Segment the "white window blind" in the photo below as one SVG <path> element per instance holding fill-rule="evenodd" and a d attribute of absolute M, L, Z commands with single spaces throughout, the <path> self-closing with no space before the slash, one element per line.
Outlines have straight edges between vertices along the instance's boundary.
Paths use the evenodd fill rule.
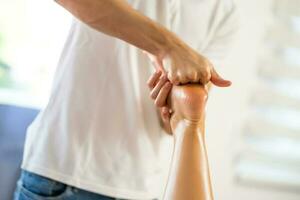
<path fill-rule="evenodd" d="M 299 191 L 300 191 L 300 0 L 273 0 L 272 11 L 272 24 L 267 26 L 264 48 L 260 50 L 257 61 L 259 81 L 249 102 L 251 111 L 244 124 L 242 131 L 243 139 L 244 143 L 242 152 L 239 155 L 236 164 L 236 168 L 237 180 L 242 183 L 252 183 Z"/>

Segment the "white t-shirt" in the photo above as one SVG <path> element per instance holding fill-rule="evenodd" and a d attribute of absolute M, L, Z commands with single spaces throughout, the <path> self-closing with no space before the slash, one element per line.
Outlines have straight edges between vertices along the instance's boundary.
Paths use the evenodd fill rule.
<path fill-rule="evenodd" d="M 136 48 L 122 41 L 103 34 L 74 19 L 72 26 L 55 75 L 51 97 L 47 106 L 38 116 L 28 129 L 22 168 L 27 170 L 85 190 L 114 197 L 128 199 L 151 199 L 160 197 L 165 186 L 172 149 L 172 137 L 163 132 L 159 124 L 159 119 L 154 105 L 149 96 L 149 91 L 146 84 L 147 80 L 154 70 L 147 58 Z M 215 64 L 219 63 L 231 42 L 232 34 L 236 28 L 236 19 L 234 15 L 234 4 L 229 0 L 129 0 L 131 5 L 149 17 L 165 26 L 177 34 L 192 47 L 209 58 Z"/>

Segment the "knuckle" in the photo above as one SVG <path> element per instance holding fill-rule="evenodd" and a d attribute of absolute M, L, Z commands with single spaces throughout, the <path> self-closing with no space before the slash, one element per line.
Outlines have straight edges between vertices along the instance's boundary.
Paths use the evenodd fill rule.
<path fill-rule="evenodd" d="M 188 79 L 184 77 L 185 78 L 181 78 L 179 82 L 183 84 L 185 84 L 189 82 L 189 80 Z"/>
<path fill-rule="evenodd" d="M 174 76 L 174 74 L 170 72 L 170 74 L 169 72 L 167 76 L 170 81 L 173 80 Z"/>
<path fill-rule="evenodd" d="M 171 82 L 175 84 L 179 82 L 179 77 L 176 75 L 175 75 L 168 77 L 168 78 Z"/>
<path fill-rule="evenodd" d="M 168 78 L 165 74 L 164 76 L 162 76 L 160 81 L 163 83 L 164 83 L 169 80 L 168 79 Z"/>
<path fill-rule="evenodd" d="M 160 101 L 155 101 L 154 103 L 157 107 L 161 107 L 160 103 L 158 102 Z"/>
<path fill-rule="evenodd" d="M 153 99 L 157 98 L 156 97 L 154 92 L 153 90 L 150 94 L 150 97 Z"/>
<path fill-rule="evenodd" d="M 200 77 L 200 73 L 199 72 L 195 72 L 193 75 L 193 81 L 195 82 L 199 82 Z"/>
<path fill-rule="evenodd" d="M 192 72 L 190 75 L 190 78 L 193 79 L 191 80 L 195 82 L 196 80 L 197 82 L 198 76 L 196 72 Z"/>
<path fill-rule="evenodd" d="M 170 91 L 171 87 L 170 88 L 169 83 L 166 83 L 162 89 L 163 94 L 164 93 L 168 93 Z"/>
<path fill-rule="evenodd" d="M 210 76 L 210 72 L 209 74 L 206 70 L 206 72 L 200 74 L 200 81 L 203 85 L 204 84 L 208 83 L 211 77 Z"/>
<path fill-rule="evenodd" d="M 152 82 L 153 81 L 149 80 L 147 82 L 148 87 L 151 88 L 152 86 Z"/>
<path fill-rule="evenodd" d="M 179 79 L 175 79 L 175 81 L 174 79 L 172 83 L 176 85 L 179 85 L 180 83 Z"/>
<path fill-rule="evenodd" d="M 211 78 L 211 72 L 209 70 L 206 75 L 206 82 L 209 82 Z"/>
<path fill-rule="evenodd" d="M 168 121 L 168 114 L 166 113 L 162 113 L 161 115 L 164 122 L 167 123 Z"/>
<path fill-rule="evenodd" d="M 180 74 L 179 76 L 179 80 L 178 81 L 183 84 L 187 83 L 188 81 L 189 83 L 189 79 L 187 74 Z"/>
<path fill-rule="evenodd" d="M 157 101 L 156 99 L 155 104 L 157 107 L 162 107 L 163 105 L 162 101 L 158 100 Z"/>
<path fill-rule="evenodd" d="M 178 74 L 174 74 L 174 76 L 172 78 L 171 82 L 175 84 L 178 84 L 179 83 L 181 78 L 180 74 L 176 73 Z"/>

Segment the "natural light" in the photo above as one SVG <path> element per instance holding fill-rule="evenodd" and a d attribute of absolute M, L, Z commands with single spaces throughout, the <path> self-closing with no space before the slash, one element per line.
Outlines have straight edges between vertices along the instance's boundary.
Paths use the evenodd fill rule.
<path fill-rule="evenodd" d="M 48 98 L 50 90 L 52 76 L 55 70 L 69 27 L 71 19 L 69 15 L 60 7 L 52 1 L 40 0 L 10 0 L 10 1 L 0 1 L 0 7 L 8 8 L 0 12 L 0 97 L 1 103 L 7 103 L 39 108 L 44 106 Z"/>

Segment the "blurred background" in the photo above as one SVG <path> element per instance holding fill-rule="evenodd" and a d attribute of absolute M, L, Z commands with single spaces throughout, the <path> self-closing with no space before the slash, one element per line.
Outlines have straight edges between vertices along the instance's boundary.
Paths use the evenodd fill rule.
<path fill-rule="evenodd" d="M 213 88 L 208 102 L 207 115 L 207 144 L 213 184 L 216 199 L 229 200 L 300 200 L 300 0 L 236 0 L 240 15 L 241 29 L 232 53 L 224 65 L 218 67 L 219 72 L 229 79 L 233 81 L 233 86 L 228 89 Z M 47 102 L 51 85 L 52 77 L 70 25 L 71 16 L 52 1 L 30 0 L 0 0 L 0 200 L 11 200 L 17 178 L 20 172 L 20 165 L 26 128 Z"/>

